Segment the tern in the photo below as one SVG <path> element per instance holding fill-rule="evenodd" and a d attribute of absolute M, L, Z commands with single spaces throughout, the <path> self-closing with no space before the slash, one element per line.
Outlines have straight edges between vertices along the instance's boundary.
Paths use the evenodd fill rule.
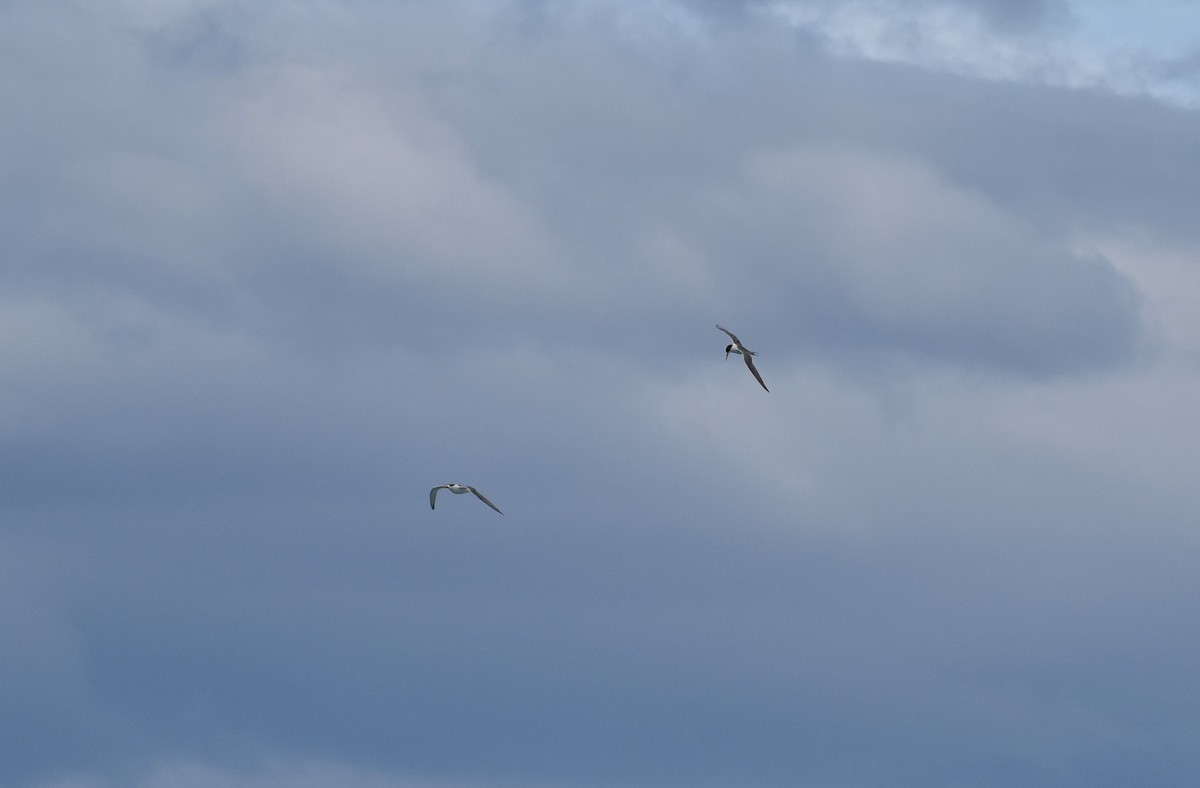
<path fill-rule="evenodd" d="M 733 342 L 725 347 L 727 361 L 729 353 L 734 353 L 742 355 L 744 361 L 749 370 L 764 390 L 769 391 L 761 376 L 755 366 L 752 358 L 756 353 L 750 350 L 743 345 L 736 335 L 717 324 L 716 327 L 728 336 Z"/>
<path fill-rule="evenodd" d="M 497 512 L 503 514 L 493 503 L 475 488 L 471 486 L 454 483 L 449 483 L 433 487 L 430 491 L 430 501 L 431 509 L 435 509 L 436 496 L 439 489 L 445 489 L 454 494 L 459 494 L 472 493 L 484 503 Z"/>

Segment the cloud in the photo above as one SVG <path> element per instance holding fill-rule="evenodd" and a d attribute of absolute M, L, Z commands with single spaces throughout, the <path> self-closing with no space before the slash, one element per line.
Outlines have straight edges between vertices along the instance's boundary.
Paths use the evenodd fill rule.
<path fill-rule="evenodd" d="M 989 0 L 928 0 L 906 3 L 872 0 L 838 3 L 809 0 L 781 0 L 750 5 L 789 23 L 805 35 L 841 56 L 912 65 L 922 69 L 1018 83 L 1091 88 L 1133 95 L 1149 95 L 1166 102 L 1195 107 L 1195 87 L 1163 80 L 1162 69 L 1195 43 L 1180 34 L 1179 8 L 1169 2 L 1143 6 L 1141 14 L 1129 15 L 1116 4 L 1071 2 L 1064 0 L 1000 3 Z"/>
<path fill-rule="evenodd" d="M 1171 784 L 1194 772 L 1195 112 L 1068 81 L 998 78 L 928 55 L 942 32 L 961 54 L 980 41 L 1062 40 L 1058 5 L 920 4 L 916 38 L 897 39 L 890 4 L 814 5 L 798 30 L 764 4 L 8 4 L 0 11 L 1 103 L 20 122 L 0 128 L 4 291 L 0 297 L 0 622 L 14 636 L 2 649 L 0 782 L 17 785 Z M 903 59 L 836 45 L 838 24 L 886 22 L 882 40 L 912 45 Z M 502 519 L 470 500 L 428 510 L 429 486 L 449 481 L 477 484 L 507 513 Z M 735 361 L 721 359 L 728 325 L 760 353 L 764 393 Z"/>
<path fill-rule="evenodd" d="M 782 321 L 784 311 L 817 312 L 811 322 L 829 324 L 842 319 L 856 327 L 842 342 L 899 347 L 910 352 L 1035 370 L 1065 370 L 1103 366 L 1128 354 L 1137 331 L 1136 295 L 1116 270 L 1102 259 L 1083 259 L 1043 238 L 1034 226 L 1006 212 L 978 192 L 957 187 L 922 162 L 816 145 L 797 150 L 758 154 L 747 165 L 744 186 L 716 198 L 728 220 L 702 223 L 702 227 L 738 227 L 737 236 L 716 242 L 747 247 L 773 268 L 777 282 L 790 281 L 791 287 L 771 294 L 771 311 Z M 791 318 L 803 334 L 805 318 Z M 764 245 L 757 248 L 746 243 L 751 238 Z M 841 316 L 834 319 L 829 305 L 834 305 Z"/>

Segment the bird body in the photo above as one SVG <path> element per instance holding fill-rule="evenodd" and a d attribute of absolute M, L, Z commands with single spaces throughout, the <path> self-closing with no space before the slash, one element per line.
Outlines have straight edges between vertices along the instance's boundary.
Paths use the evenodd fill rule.
<path fill-rule="evenodd" d="M 726 361 L 730 353 L 735 353 L 741 355 L 747 367 L 759 384 L 767 391 L 770 392 L 756 368 L 752 357 L 758 354 L 746 348 L 737 337 L 731 332 L 717 324 L 716 327 L 724 333 L 733 341 L 725 347 Z"/>
<path fill-rule="evenodd" d="M 431 509 L 435 509 L 436 498 L 438 490 L 445 489 L 456 495 L 469 493 L 473 494 L 488 506 L 499 513 L 504 514 L 492 502 L 472 486 L 457 484 L 459 483 L 448 483 L 433 487 L 430 491 L 430 499 Z"/>

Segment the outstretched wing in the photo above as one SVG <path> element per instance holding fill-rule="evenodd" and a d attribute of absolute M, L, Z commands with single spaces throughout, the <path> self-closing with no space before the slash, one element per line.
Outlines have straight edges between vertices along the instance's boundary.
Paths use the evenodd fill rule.
<path fill-rule="evenodd" d="M 429 493 L 431 509 L 435 509 L 435 504 L 437 492 L 439 490 L 447 487 L 447 485 L 439 485 L 432 488 Z"/>
<path fill-rule="evenodd" d="M 716 327 L 730 337 L 734 344 L 740 347 L 741 343 L 739 339 L 731 332 L 717 324 Z"/>
<path fill-rule="evenodd" d="M 743 357 L 748 368 L 755 378 L 765 390 L 769 392 L 769 390 L 763 381 L 763 380 L 756 368 L 751 355 L 748 353 L 743 355 Z"/>
<path fill-rule="evenodd" d="M 503 514 L 503 512 L 496 507 L 493 503 L 476 489 L 468 485 L 468 489 L 483 502 L 491 508 L 499 513 Z"/>

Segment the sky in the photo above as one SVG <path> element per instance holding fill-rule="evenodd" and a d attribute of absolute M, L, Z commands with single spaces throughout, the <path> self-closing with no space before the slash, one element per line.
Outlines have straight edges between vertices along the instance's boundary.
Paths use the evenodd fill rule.
<path fill-rule="evenodd" d="M 1200 772 L 1200 504 L 1194 479 L 1200 452 L 1200 29 L 1189 3 L 1011 0 L 286 0 L 0 0 L 0 741 L 0 784 L 22 788 L 778 786 L 1179 786 Z M 719 322 L 753 348 L 769 394 L 725 348 Z M 447 481 L 475 485 L 505 513 L 445 492 L 431 511 L 428 490 Z"/>

